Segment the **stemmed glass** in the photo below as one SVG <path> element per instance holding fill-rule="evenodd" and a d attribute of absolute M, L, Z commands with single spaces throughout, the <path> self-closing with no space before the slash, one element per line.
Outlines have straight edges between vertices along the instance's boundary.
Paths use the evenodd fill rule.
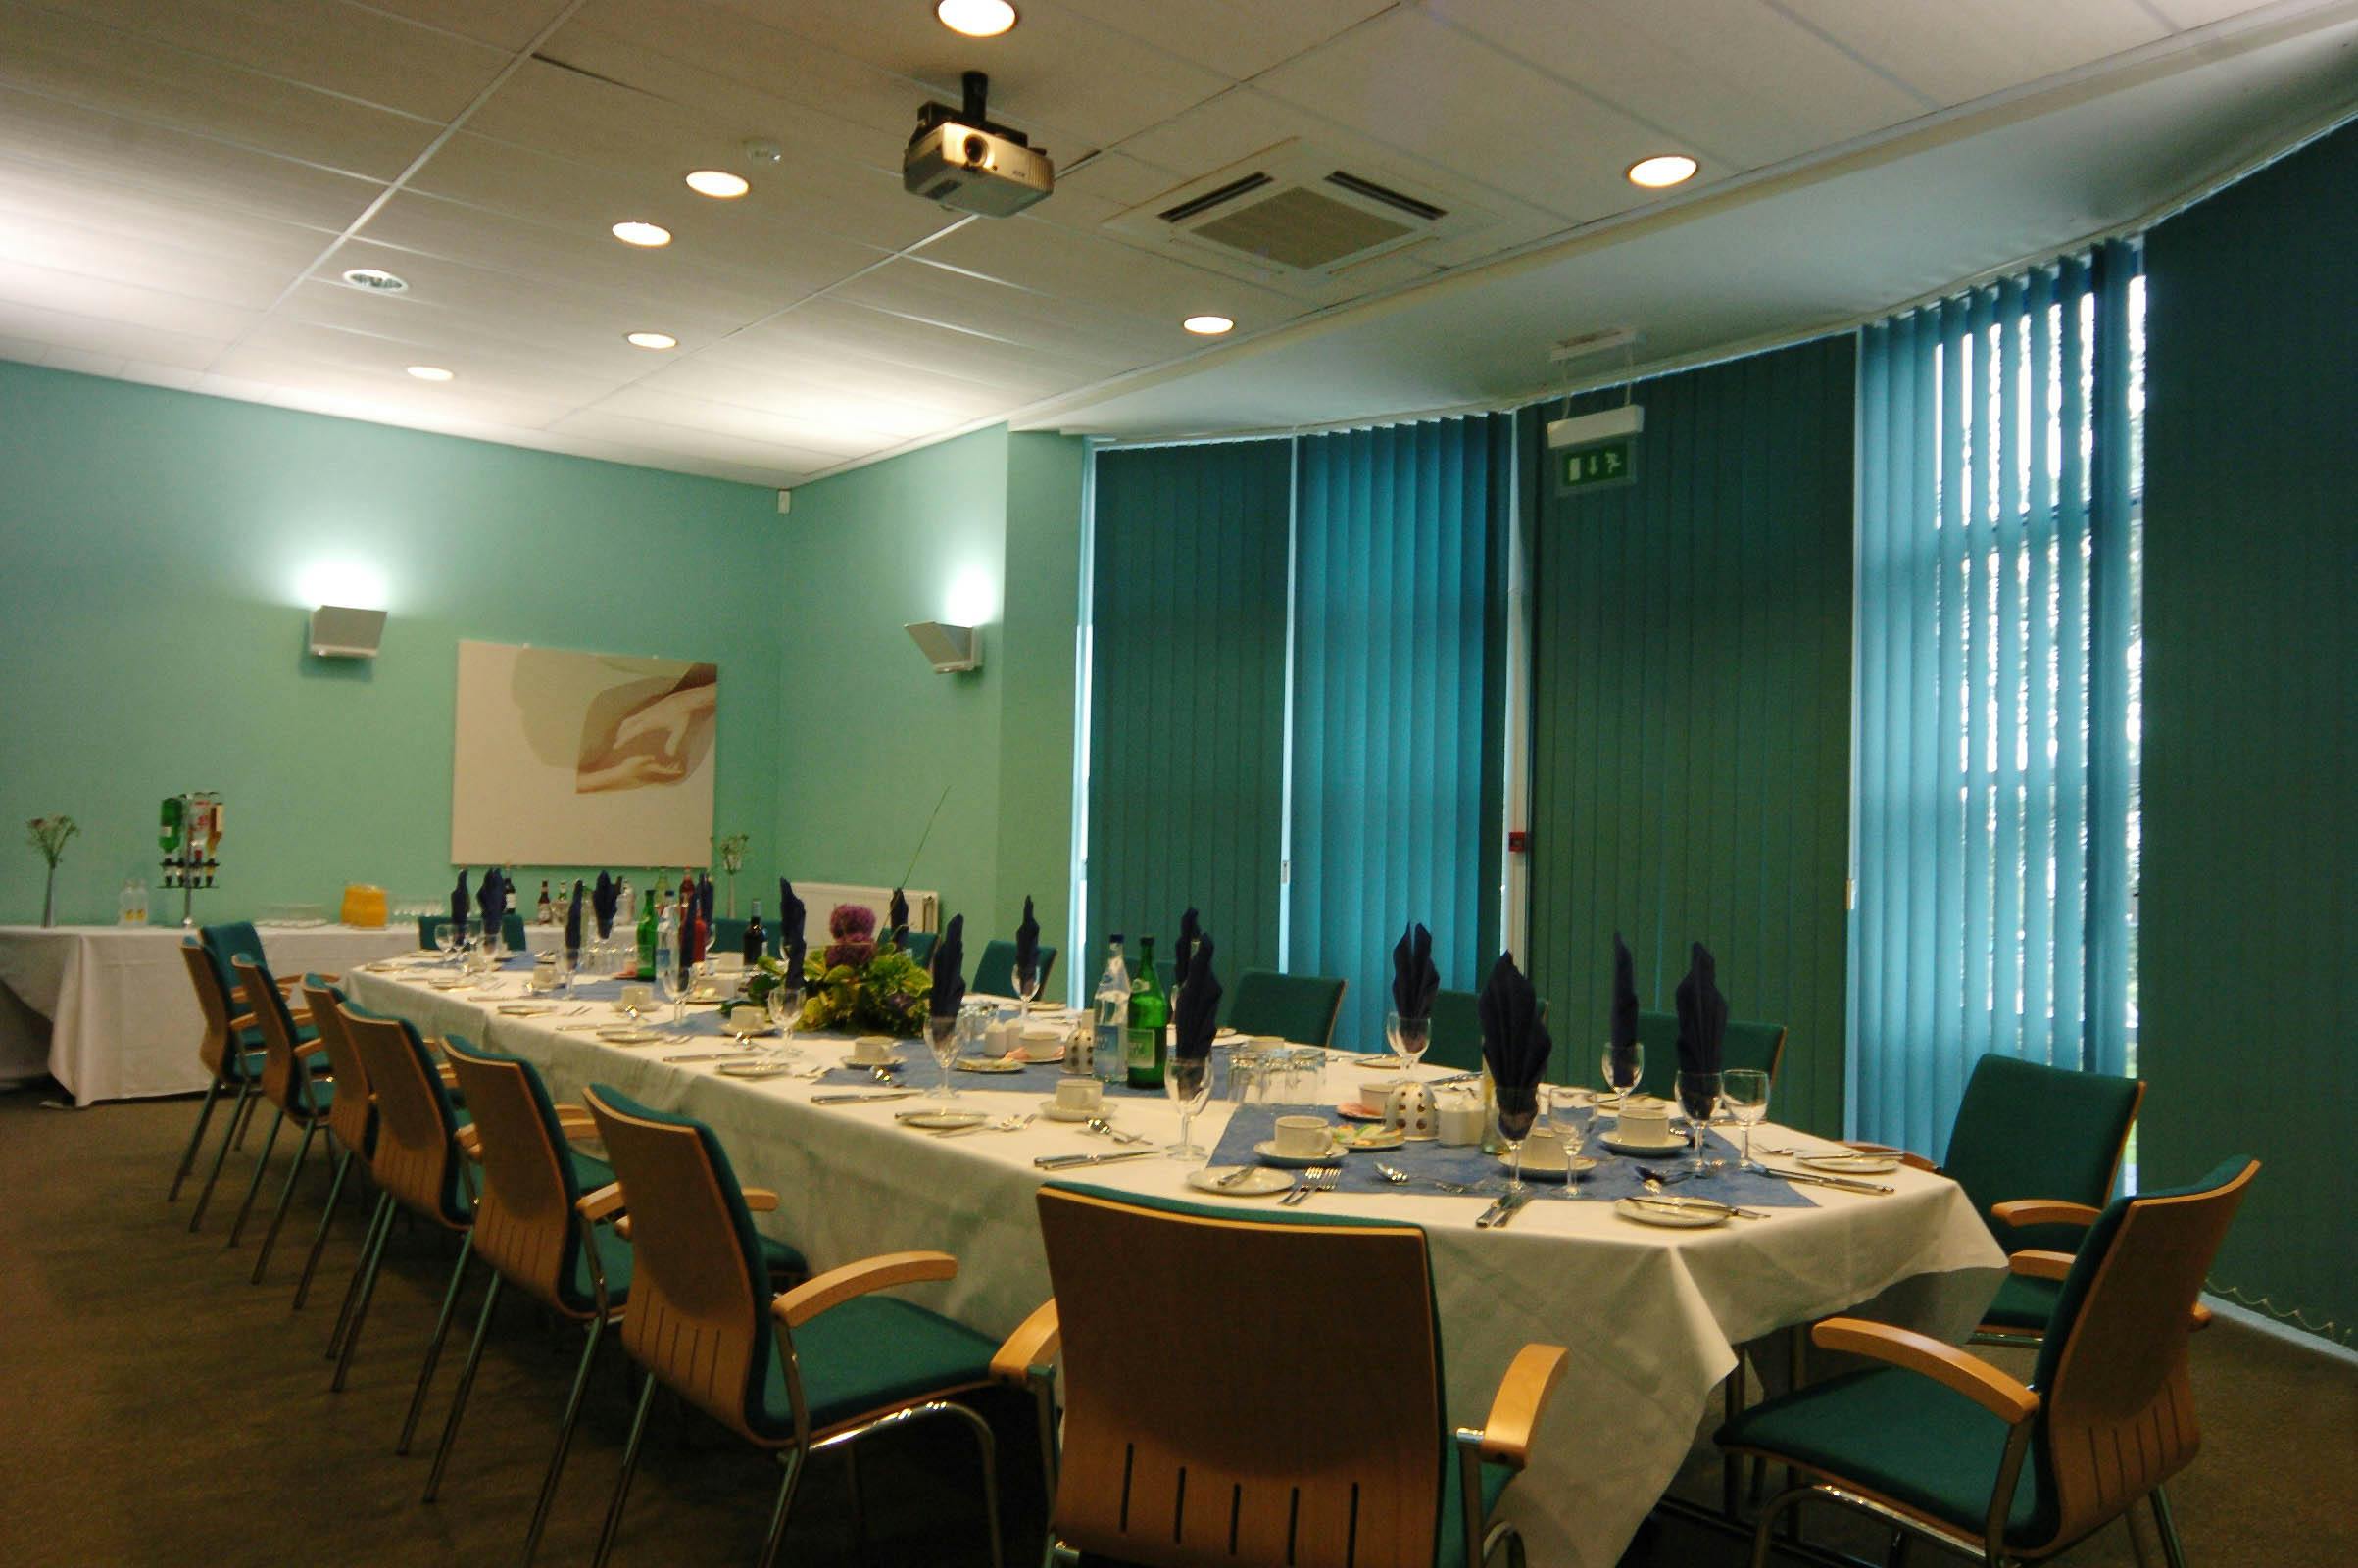
<path fill-rule="evenodd" d="M 1520 1176 L 1523 1141 L 1530 1133 L 1538 1113 L 1540 1091 L 1538 1086 L 1510 1087 L 1502 1084 L 1497 1086 L 1495 1092 L 1498 1128 L 1501 1138 L 1507 1143 L 1510 1161 L 1510 1179 L 1507 1191 L 1510 1196 L 1518 1196 L 1526 1190 Z"/>
<path fill-rule="evenodd" d="M 1579 1173 L 1579 1163 L 1588 1140 L 1595 1131 L 1597 1115 L 1594 1101 L 1582 1092 L 1566 1086 L 1558 1086 L 1549 1093 L 1549 1124 L 1562 1145 L 1566 1162 L 1567 1182 L 1577 1181 Z M 1571 1113 L 1585 1104 L 1588 1111 L 1587 1116 L 1576 1119 Z"/>
<path fill-rule="evenodd" d="M 769 1018 L 778 1035 L 778 1041 L 771 1054 L 781 1060 L 791 1055 L 793 1042 L 804 1001 L 801 985 L 792 985 L 782 980 L 767 993 L 765 1007 Z"/>
<path fill-rule="evenodd" d="M 1677 1093 L 1680 1103 L 1687 1113 L 1692 1127 L 1693 1145 L 1687 1168 L 1691 1177 L 1705 1177 L 1712 1173 L 1703 1156 L 1703 1146 L 1709 1120 L 1718 1102 L 1722 1088 L 1722 1074 L 1682 1071 L 1677 1074 Z"/>
<path fill-rule="evenodd" d="M 1430 1044 L 1431 1023 L 1429 1018 L 1406 1019 L 1396 1010 L 1387 1012 L 1386 1029 L 1388 1041 L 1400 1065 L 1403 1076 L 1417 1066 Z"/>
<path fill-rule="evenodd" d="M 445 920 L 435 928 L 433 944 L 440 957 L 446 961 L 453 961 L 459 951 L 460 937 L 452 922 Z"/>
<path fill-rule="evenodd" d="M 661 940 L 657 948 L 655 965 L 660 993 L 663 1000 L 672 1006 L 672 1027 L 685 1031 L 685 1001 L 693 983 L 693 977 L 679 960 L 681 952 L 672 940 Z"/>
<path fill-rule="evenodd" d="M 1016 995 L 1028 1009 L 1029 1005 L 1040 994 L 1042 977 L 1039 964 L 1036 956 L 1029 960 L 1016 963 L 1013 972 L 1013 983 Z"/>
<path fill-rule="evenodd" d="M 1603 1054 L 1603 1076 L 1608 1090 L 1617 1104 L 1638 1091 L 1644 1075 L 1644 1049 L 1642 1044 L 1632 1044 L 1624 1054 L 1618 1054 L 1608 1045 Z"/>
<path fill-rule="evenodd" d="M 929 1015 L 926 1025 L 928 1046 L 938 1065 L 940 1076 L 939 1099 L 946 1107 L 956 1097 L 957 1093 L 952 1084 L 952 1063 L 958 1054 L 965 1030 L 962 1014 L 946 1016 Z"/>
<path fill-rule="evenodd" d="M 1722 1073 L 1721 1101 L 1744 1130 L 1740 1168 L 1752 1171 L 1763 1170 L 1753 1159 L 1751 1146 L 1752 1128 L 1768 1114 L 1771 1088 L 1769 1075 L 1760 1069 L 1729 1069 Z"/>
<path fill-rule="evenodd" d="M 1180 1116 L 1180 1134 L 1178 1142 L 1165 1147 L 1164 1152 L 1174 1159 L 1201 1161 L 1208 1157 L 1207 1152 L 1192 1140 L 1192 1120 L 1204 1106 L 1210 1089 L 1209 1055 L 1196 1056 L 1173 1053 L 1165 1059 L 1164 1086 Z"/>

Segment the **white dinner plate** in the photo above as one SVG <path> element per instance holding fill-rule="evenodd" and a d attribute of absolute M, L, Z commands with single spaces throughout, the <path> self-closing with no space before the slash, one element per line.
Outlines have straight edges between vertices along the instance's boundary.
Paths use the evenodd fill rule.
<path fill-rule="evenodd" d="M 894 1120 L 902 1125 L 928 1131 L 944 1131 L 978 1126 L 991 1119 L 987 1113 L 978 1111 L 934 1110 L 921 1110 L 897 1113 Z"/>
<path fill-rule="evenodd" d="M 1263 1167 L 1206 1166 L 1187 1174 L 1187 1183 L 1192 1188 L 1218 1196 L 1239 1197 L 1261 1197 L 1289 1191 L 1296 1185 L 1294 1179 L 1278 1171 Z M 1234 1182 L 1223 1184 L 1222 1178 L 1235 1176 Z"/>
<path fill-rule="evenodd" d="M 1658 1144 L 1645 1144 L 1624 1141 L 1610 1134 L 1599 1134 L 1598 1141 L 1607 1149 L 1619 1153 L 1644 1157 L 1687 1152 L 1690 1147 L 1686 1139 L 1671 1139 Z"/>
<path fill-rule="evenodd" d="M 725 1062 L 717 1065 L 715 1070 L 721 1075 L 739 1079 L 760 1080 L 785 1075 L 794 1069 L 788 1064 L 761 1062 Z"/>
<path fill-rule="evenodd" d="M 1627 1198 L 1617 1200 L 1614 1206 L 1616 1214 L 1639 1223 L 1669 1228 L 1708 1228 L 1726 1223 L 1733 1217 L 1730 1209 L 1715 1202 L 1667 1196 L 1642 1200 Z"/>
<path fill-rule="evenodd" d="M 1042 1102 L 1042 1114 L 1051 1120 L 1060 1122 L 1079 1123 L 1109 1114 L 1103 1103 L 1097 1107 L 1076 1110 L 1061 1105 L 1051 1096 Z"/>
<path fill-rule="evenodd" d="M 1876 1175 L 1893 1172 L 1900 1167 L 1901 1161 L 1893 1156 L 1852 1152 L 1797 1156 L 1797 1162 L 1805 1167 L 1830 1174 L 1858 1175 Z"/>
<path fill-rule="evenodd" d="M 1361 1123 L 1336 1129 L 1334 1135 L 1339 1150 L 1350 1152 L 1383 1152 L 1400 1149 L 1406 1142 L 1404 1131 L 1398 1127 L 1389 1128 Z"/>
<path fill-rule="evenodd" d="M 597 1030 L 597 1038 L 606 1043 L 617 1045 L 637 1045 L 654 1043 L 670 1037 L 653 1030 L 633 1028 L 619 1028 L 610 1027 Z"/>
<path fill-rule="evenodd" d="M 549 1004 L 503 1004 L 497 1009 L 500 1014 L 510 1016 L 533 1016 L 548 1012 L 551 1008 Z"/>

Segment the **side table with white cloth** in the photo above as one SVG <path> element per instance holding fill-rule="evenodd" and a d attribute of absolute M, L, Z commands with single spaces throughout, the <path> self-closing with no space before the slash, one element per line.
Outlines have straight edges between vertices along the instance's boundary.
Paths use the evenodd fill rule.
<path fill-rule="evenodd" d="M 176 947 L 191 932 L 175 926 L 0 926 L 0 1084 L 13 1084 L 50 1073 L 83 1105 L 102 1101 L 202 1092 L 208 1077 L 196 1052 L 204 1030 L 202 1016 Z M 289 977 L 310 970 L 336 972 L 418 947 L 415 922 L 370 929 L 340 925 L 257 927 L 273 973 Z M 532 927 L 536 944 L 555 940 L 554 927 Z"/>
<path fill-rule="evenodd" d="M 1516 1349 L 1530 1342 L 1561 1344 L 1571 1352 L 1565 1396 L 1553 1400 L 1528 1473 L 1506 1497 L 1535 1563 L 1608 1568 L 1674 1477 L 1741 1345 L 1793 1325 L 1862 1306 L 1956 1344 L 1969 1333 L 2004 1276 L 2004 1256 L 1959 1188 L 1940 1176 L 1905 1169 L 1886 1178 L 1894 1191 L 1873 1197 L 1812 1186 L 1765 1218 L 1695 1231 L 1648 1228 L 1617 1216 L 1613 1202 L 1553 1198 L 1530 1203 L 1506 1229 L 1476 1229 L 1486 1200 L 1408 1189 L 1320 1192 L 1317 1211 L 1416 1221 L 1429 1235 L 1452 1410 L 1478 1413 Z M 407 1017 L 428 1037 L 453 1032 L 535 1062 L 561 1099 L 595 1081 L 712 1125 L 744 1181 L 777 1191 L 780 1206 L 756 1222 L 801 1248 L 817 1270 L 889 1250 L 942 1249 L 961 1260 L 957 1280 L 918 1292 L 925 1303 L 996 1338 L 1011 1330 L 1051 1293 L 1035 1204 L 1039 1155 L 1116 1152 L 1105 1138 L 1044 1116 L 1018 1129 L 941 1139 L 908 1129 L 894 1115 L 923 1100 L 814 1103 L 865 1073 L 740 1079 L 719 1073 L 734 1045 L 712 1008 L 691 1008 L 684 1031 L 662 1025 L 641 1045 L 611 1045 L 594 1031 L 615 1021 L 614 981 L 583 985 L 556 998 L 527 997 L 514 971 L 484 987 L 448 969 L 402 965 L 349 973 L 346 986 L 360 1004 Z M 1060 1174 L 1111 1189 L 1253 1209 L 1273 1200 L 1225 1200 L 1189 1189 L 1187 1164 L 1154 1154 Z M 961 1102 L 999 1118 L 1043 1110 L 1040 1082 L 960 1073 Z M 1113 1123 L 1163 1144 L 1178 1130 L 1175 1108 L 1159 1097 L 1107 1095 Z M 850 1043 L 840 1036 L 804 1035 L 795 1048 L 811 1068 L 844 1063 Z M 1214 1147 L 1241 1107 L 1214 1102 L 1197 1123 L 1199 1138 Z M 1203 1354 L 1217 1356 L 1219 1336 L 1276 1333 L 1270 1324 L 1208 1324 Z M 910 1089 L 932 1085 L 932 1063 L 916 1044 L 903 1045 Z M 1335 1414 L 1384 1391 L 1338 1388 Z M 1762 1142 L 1821 1141 L 1764 1125 Z M 1351 1082 L 1349 1070 L 1328 1070 L 1331 1087 Z"/>

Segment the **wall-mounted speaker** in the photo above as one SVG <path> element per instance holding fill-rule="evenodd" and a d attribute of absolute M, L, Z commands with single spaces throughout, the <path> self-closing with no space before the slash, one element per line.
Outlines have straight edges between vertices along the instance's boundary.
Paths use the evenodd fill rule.
<path fill-rule="evenodd" d="M 326 658 L 373 659 L 378 654 L 387 612 L 339 606 L 319 606 L 309 616 L 309 642 L 312 655 Z"/>
<path fill-rule="evenodd" d="M 979 628 L 937 622 L 910 623 L 905 627 L 937 673 L 966 672 L 979 668 Z"/>

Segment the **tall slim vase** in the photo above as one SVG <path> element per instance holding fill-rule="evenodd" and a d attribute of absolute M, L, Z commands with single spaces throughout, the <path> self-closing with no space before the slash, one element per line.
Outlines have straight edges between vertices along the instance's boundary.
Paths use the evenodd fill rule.
<path fill-rule="evenodd" d="M 41 925 L 45 928 L 53 926 L 54 887 L 56 867 L 54 863 L 49 866 L 45 882 L 44 902 Z"/>

